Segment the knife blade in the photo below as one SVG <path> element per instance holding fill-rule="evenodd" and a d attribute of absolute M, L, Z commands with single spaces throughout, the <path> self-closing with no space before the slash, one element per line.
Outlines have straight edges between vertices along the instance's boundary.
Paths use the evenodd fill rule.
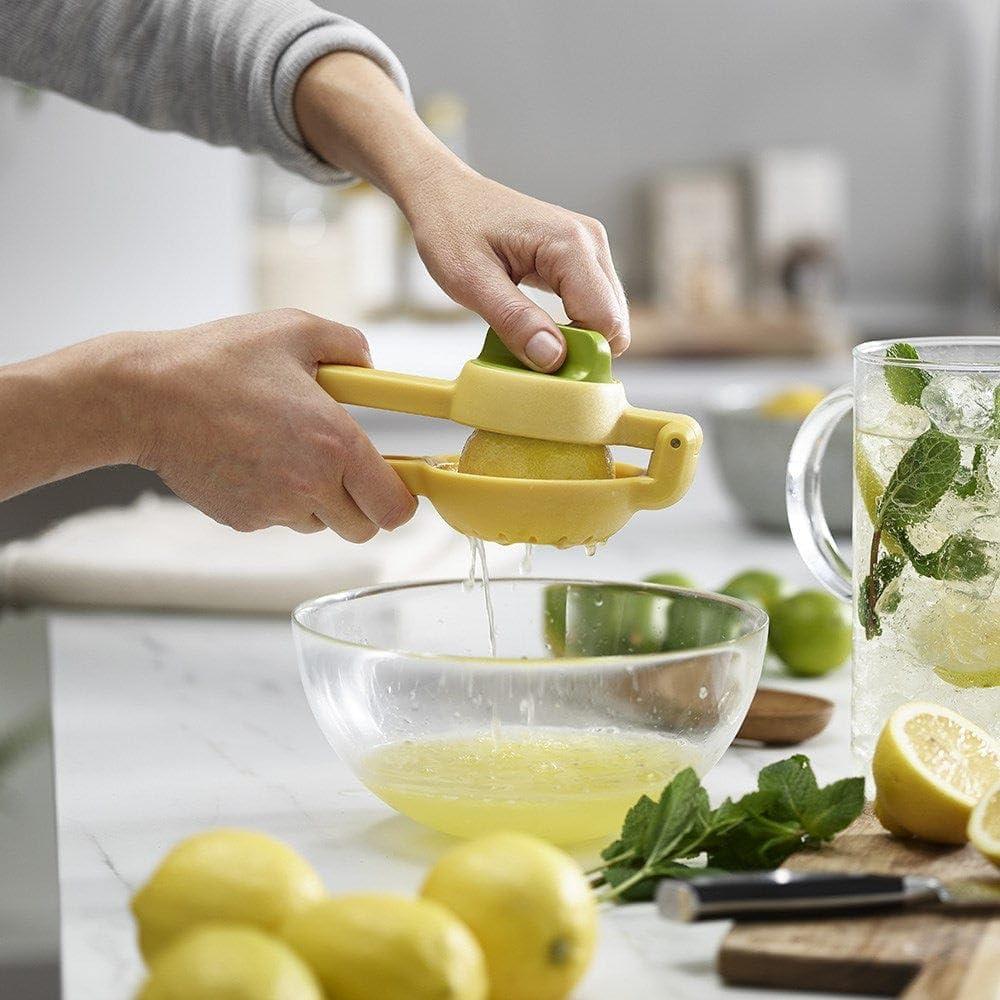
<path fill-rule="evenodd" d="M 970 880 L 943 881 L 930 876 L 865 873 L 794 872 L 785 868 L 767 872 L 755 872 L 677 880 L 663 880 L 657 888 L 656 901 L 660 914 L 670 920 L 685 922 L 734 918 L 779 919 L 793 915 L 808 914 L 817 916 L 869 909 L 916 906 L 949 907 L 1000 912 L 1000 881 Z"/>

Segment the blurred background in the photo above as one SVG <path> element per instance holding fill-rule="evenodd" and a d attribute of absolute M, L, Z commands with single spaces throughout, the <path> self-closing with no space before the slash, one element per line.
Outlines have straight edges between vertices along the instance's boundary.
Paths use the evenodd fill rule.
<path fill-rule="evenodd" d="M 722 578 L 728 550 L 763 554 L 760 529 L 786 533 L 783 466 L 798 423 L 822 392 L 850 377 L 849 347 L 873 338 L 997 332 L 1000 271 L 997 48 L 1000 43 L 1000 0 L 502 0 L 490 4 L 453 0 L 337 0 L 336 9 L 373 28 L 400 55 L 426 122 L 485 175 L 604 221 L 632 304 L 634 347 L 615 367 L 634 405 L 689 412 L 706 424 L 705 458 L 687 506 L 704 534 L 706 571 Z M 370 186 L 326 191 L 240 153 L 157 132 L 0 80 L 0 364 L 116 329 L 169 329 L 259 308 L 296 305 L 363 328 L 379 367 L 451 377 L 481 346 L 484 323 L 455 308 L 426 277 L 395 207 Z M 174 565 L 170 599 L 149 570 L 149 543 L 180 552 L 188 522 L 166 529 L 161 508 L 139 505 L 125 521 L 80 522 L 76 533 L 0 549 L 0 601 L 197 605 L 208 585 L 188 586 L 211 560 L 194 533 Z M 4 887 L 14 916 L 0 927 L 0 964 L 39 952 L 51 967 L 54 928 L 52 839 L 16 821 L 31 803 L 51 814 L 50 760 L 36 735 L 46 716 L 45 630 L 31 617 L 14 630 L 9 616 L 0 658 L 27 665 L 0 704 L 0 841 L 35 843 Z M 295 545 L 282 534 L 263 555 L 243 536 L 227 544 L 235 581 L 282 573 L 271 610 L 290 601 L 284 579 L 310 595 L 348 584 L 326 578 L 340 568 L 356 582 L 414 574 L 434 561 L 404 541 L 361 568 L 328 541 L 299 543 L 310 569 L 280 561 Z M 152 474 L 123 467 L 89 473 L 0 504 L 0 542 L 28 538 L 66 515 L 128 502 L 161 486 Z M 428 455 L 461 443 L 463 429 L 370 412 L 360 416 L 383 450 Z M 641 576 L 643 553 L 668 562 L 670 522 L 637 518 L 618 539 L 618 565 Z M 828 514 L 835 529 L 849 530 L 850 427 L 834 438 Z M 133 557 L 99 594 L 94 580 L 112 550 Z M 583 565 L 578 553 L 543 553 L 541 566 L 569 576 Z M 212 606 L 245 599 L 248 587 L 223 579 Z"/>

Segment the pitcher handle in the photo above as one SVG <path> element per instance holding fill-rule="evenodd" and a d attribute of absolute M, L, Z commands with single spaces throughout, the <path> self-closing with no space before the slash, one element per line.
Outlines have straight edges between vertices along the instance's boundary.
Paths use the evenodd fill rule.
<path fill-rule="evenodd" d="M 823 586 L 836 596 L 850 602 L 853 595 L 851 569 L 841 555 L 826 520 L 821 497 L 821 466 L 829 440 L 839 421 L 853 409 L 854 391 L 849 385 L 835 390 L 817 405 L 801 425 L 790 451 L 786 482 L 787 513 L 792 536 L 800 554 L 809 569 Z"/>

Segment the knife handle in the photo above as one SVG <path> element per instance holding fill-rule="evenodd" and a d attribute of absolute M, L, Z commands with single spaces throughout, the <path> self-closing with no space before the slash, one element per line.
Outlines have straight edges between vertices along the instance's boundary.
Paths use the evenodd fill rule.
<path fill-rule="evenodd" d="M 793 872 L 784 868 L 773 871 L 689 879 L 660 881 L 656 897 L 659 912 L 668 919 L 685 922 L 731 918 L 779 918 L 806 912 L 818 914 L 940 900 L 941 883 L 935 878 L 873 874 Z"/>

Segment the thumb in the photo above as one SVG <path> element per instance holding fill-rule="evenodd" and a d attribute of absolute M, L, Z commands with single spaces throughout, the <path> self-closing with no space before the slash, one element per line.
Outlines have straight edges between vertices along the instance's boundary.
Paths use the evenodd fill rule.
<path fill-rule="evenodd" d="M 515 285 L 503 270 L 491 268 L 478 275 L 475 286 L 465 290 L 462 304 L 480 314 L 491 326 L 510 350 L 523 362 L 537 371 L 548 372 L 558 369 L 565 357 L 565 341 L 556 324 L 546 311 L 533 302 Z"/>

